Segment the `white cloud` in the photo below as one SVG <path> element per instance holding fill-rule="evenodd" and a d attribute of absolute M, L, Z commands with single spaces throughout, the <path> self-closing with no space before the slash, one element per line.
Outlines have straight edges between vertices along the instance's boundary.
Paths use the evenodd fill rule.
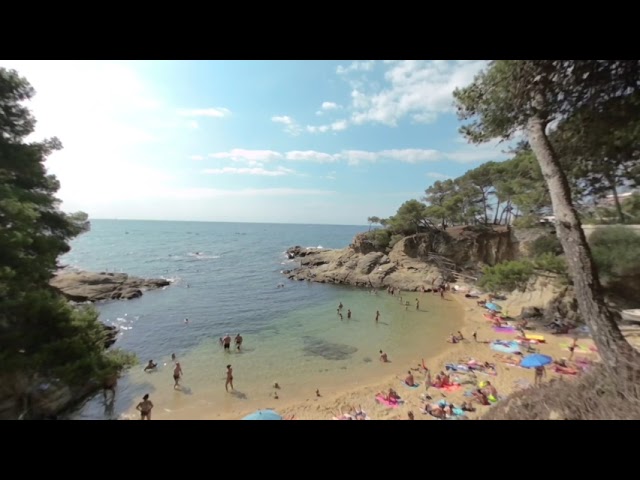
<path fill-rule="evenodd" d="M 470 83 L 475 75 L 486 65 L 486 61 L 463 61 L 451 62 L 439 60 L 430 61 L 416 60 L 384 62 L 386 70 L 383 85 L 377 86 L 361 82 L 351 83 L 353 88 L 351 94 L 352 121 L 356 124 L 376 123 L 395 127 L 401 119 L 408 117 L 418 123 L 430 123 L 436 120 L 439 113 L 453 112 L 453 99 L 452 94 L 455 88 L 464 86 Z M 355 68 L 353 64 L 348 68 L 343 68 L 337 73 L 345 75 L 351 72 L 367 70 L 359 66 Z"/>
<path fill-rule="evenodd" d="M 215 175 L 227 174 L 246 175 L 269 176 L 275 177 L 295 174 L 294 170 L 283 167 L 278 167 L 274 170 L 265 169 L 261 167 L 248 168 L 226 167 L 213 169 L 205 169 L 203 173 Z"/>
<path fill-rule="evenodd" d="M 290 151 L 285 154 L 285 157 L 287 160 L 300 162 L 323 163 L 332 163 L 338 161 L 338 158 L 334 155 L 326 153 L 309 150 L 307 151 Z"/>
<path fill-rule="evenodd" d="M 443 180 L 450 179 L 451 177 L 447 175 L 435 172 L 429 172 L 425 175 L 429 178 L 430 178 L 438 180 Z"/>
<path fill-rule="evenodd" d="M 209 154 L 209 158 L 220 159 L 227 159 L 238 162 L 268 162 L 274 160 L 278 160 L 283 158 L 282 154 L 278 152 L 270 150 L 259 150 L 237 149 L 233 149 L 228 152 L 221 152 Z"/>
<path fill-rule="evenodd" d="M 343 131 L 347 129 L 348 125 L 348 120 L 340 120 L 326 125 L 315 126 L 307 125 L 306 130 L 310 133 L 324 133 L 328 131 Z"/>
<path fill-rule="evenodd" d="M 375 60 L 366 60 L 364 61 L 353 61 L 350 65 L 346 66 L 339 65 L 336 70 L 336 74 L 347 74 L 351 72 L 364 71 L 370 71 L 374 68 Z"/>
<path fill-rule="evenodd" d="M 229 116 L 232 112 L 228 109 L 223 107 L 214 107 L 216 108 L 192 109 L 182 109 L 178 110 L 178 114 L 182 116 L 193 117 L 206 117 L 221 118 Z"/>
<path fill-rule="evenodd" d="M 323 110 L 334 110 L 342 107 L 336 103 L 326 101 L 322 103 L 321 108 Z"/>
<path fill-rule="evenodd" d="M 274 116 L 270 119 L 275 123 L 282 124 L 284 127 L 284 131 L 296 137 L 302 130 L 302 128 L 292 117 L 284 115 L 286 116 Z"/>
<path fill-rule="evenodd" d="M 213 153 L 208 156 L 215 159 L 225 159 L 237 162 L 242 162 L 254 167 L 262 167 L 262 162 L 286 160 L 297 162 L 318 163 L 322 164 L 344 162 L 353 166 L 365 163 L 372 163 L 389 161 L 410 164 L 431 163 L 449 161 L 465 164 L 492 160 L 499 161 L 507 158 L 508 154 L 502 153 L 494 143 L 477 146 L 469 145 L 455 151 L 445 152 L 433 149 L 390 149 L 378 151 L 354 150 L 343 150 L 337 153 L 329 153 L 312 150 L 280 152 L 269 150 L 256 150 L 234 149 L 228 152 Z"/>
<path fill-rule="evenodd" d="M 336 180 L 337 177 L 336 176 L 337 172 L 335 171 L 330 171 L 327 175 L 322 178 L 324 178 L 330 180 Z"/>
<path fill-rule="evenodd" d="M 190 160 L 201 161 L 205 159 L 203 156 L 199 155 L 194 155 L 190 156 Z"/>

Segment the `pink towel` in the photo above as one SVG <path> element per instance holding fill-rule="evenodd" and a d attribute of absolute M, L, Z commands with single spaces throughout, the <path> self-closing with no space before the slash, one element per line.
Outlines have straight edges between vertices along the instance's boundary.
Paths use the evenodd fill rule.
<path fill-rule="evenodd" d="M 377 395 L 375 398 L 377 402 L 384 405 L 392 408 L 396 408 L 399 407 L 399 402 L 401 401 L 394 400 L 396 401 L 391 401 L 387 400 L 381 395 Z"/>
<path fill-rule="evenodd" d="M 437 389 L 443 391 L 448 392 L 452 392 L 462 388 L 462 385 L 458 384 L 452 384 L 454 385 L 449 385 L 442 387 L 441 387 Z"/>

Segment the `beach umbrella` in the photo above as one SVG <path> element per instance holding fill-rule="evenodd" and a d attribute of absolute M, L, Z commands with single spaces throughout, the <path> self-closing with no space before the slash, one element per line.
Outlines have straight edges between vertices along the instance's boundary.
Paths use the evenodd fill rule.
<path fill-rule="evenodd" d="M 553 359 L 547 355 L 539 354 L 532 354 L 524 357 L 520 364 L 521 367 L 526 368 L 533 368 L 542 367 L 551 363 L 552 363 Z"/>
<path fill-rule="evenodd" d="M 489 302 L 491 303 L 486 303 L 485 306 L 488 309 L 498 312 L 502 310 L 502 306 L 501 308 L 499 305 Z"/>
<path fill-rule="evenodd" d="M 497 340 L 490 343 L 490 347 L 492 350 L 508 354 L 519 353 L 521 352 L 520 347 L 518 343 L 514 341 L 507 341 L 509 342 Z"/>
<path fill-rule="evenodd" d="M 283 417 L 276 412 L 268 409 L 259 410 L 249 415 L 245 416 L 242 420 L 283 420 Z"/>

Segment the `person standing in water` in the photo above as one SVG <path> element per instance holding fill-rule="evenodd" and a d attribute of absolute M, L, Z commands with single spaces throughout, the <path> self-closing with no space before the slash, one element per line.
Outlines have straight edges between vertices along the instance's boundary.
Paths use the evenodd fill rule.
<path fill-rule="evenodd" d="M 223 346 L 225 351 L 229 351 L 231 342 L 231 338 L 229 334 L 226 334 L 224 338 L 223 339 Z"/>
<path fill-rule="evenodd" d="M 183 372 L 181 366 L 179 362 L 176 362 L 176 365 L 173 372 L 174 384 L 174 389 L 176 389 L 180 387 L 179 383 L 180 379 L 183 374 Z"/>
<path fill-rule="evenodd" d="M 152 402 L 149 399 L 149 394 L 145 394 L 143 397 L 143 401 L 139 403 L 136 407 L 137 410 L 140 411 L 141 416 L 141 420 L 151 420 L 151 412 L 154 406 Z"/>
<path fill-rule="evenodd" d="M 240 351 L 243 340 L 243 337 L 238 333 L 236 337 L 235 338 L 235 342 L 237 350 Z"/>
<path fill-rule="evenodd" d="M 415 299 L 416 303 L 416 310 L 419 310 L 419 302 L 418 298 Z"/>
<path fill-rule="evenodd" d="M 231 366 L 230 364 L 225 368 L 227 368 L 226 377 L 225 389 L 228 393 L 228 387 L 231 386 L 231 389 L 234 390 L 233 383 L 233 371 Z"/>
<path fill-rule="evenodd" d="M 347 318 L 350 319 L 351 319 L 351 311 L 352 310 L 348 309 L 347 314 Z"/>
<path fill-rule="evenodd" d="M 375 319 L 376 323 L 378 323 L 380 315 L 380 312 L 378 311 L 376 311 L 376 315 Z"/>

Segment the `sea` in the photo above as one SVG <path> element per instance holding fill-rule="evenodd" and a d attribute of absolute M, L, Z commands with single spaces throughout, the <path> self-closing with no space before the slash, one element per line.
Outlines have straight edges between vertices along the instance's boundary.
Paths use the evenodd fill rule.
<path fill-rule="evenodd" d="M 389 376 L 391 371 L 400 375 L 442 347 L 445 337 L 459 325 L 462 309 L 455 301 L 443 302 L 434 294 L 403 293 L 403 301 L 410 301 L 409 308 L 383 289 L 377 292 L 345 286 L 288 280 L 281 271 L 297 267 L 297 261 L 286 258 L 287 247 L 345 248 L 357 233 L 368 230 L 364 226 L 113 220 L 91 220 L 91 230 L 73 240 L 70 251 L 59 260 L 61 264 L 89 271 L 121 272 L 145 278 L 165 278 L 173 281 L 169 287 L 145 292 L 141 298 L 97 303 L 101 321 L 117 327 L 119 332 L 115 347 L 135 353 L 140 363 L 121 376 L 114 396 L 98 394 L 67 415 L 67 419 L 137 419 L 135 407 L 146 393 L 154 403 L 153 419 L 239 419 L 255 410 L 313 398 L 317 392 L 330 394 L 355 388 Z M 218 339 L 226 335 L 243 337 L 242 349 L 225 352 Z M 184 375 L 179 389 L 174 389 L 172 353 L 181 364 Z M 226 365 L 233 367 L 234 390 L 225 391 Z M 392 362 L 382 368 L 378 351 L 386 351 Z M 159 365 L 155 371 L 145 372 L 144 367 L 150 359 Z M 342 321 L 337 313 L 339 303 L 344 304 Z M 415 299 L 420 298 L 420 310 L 415 309 Z M 347 309 L 352 311 L 352 319 L 347 319 Z M 376 311 L 380 312 L 379 322 L 375 321 Z"/>

